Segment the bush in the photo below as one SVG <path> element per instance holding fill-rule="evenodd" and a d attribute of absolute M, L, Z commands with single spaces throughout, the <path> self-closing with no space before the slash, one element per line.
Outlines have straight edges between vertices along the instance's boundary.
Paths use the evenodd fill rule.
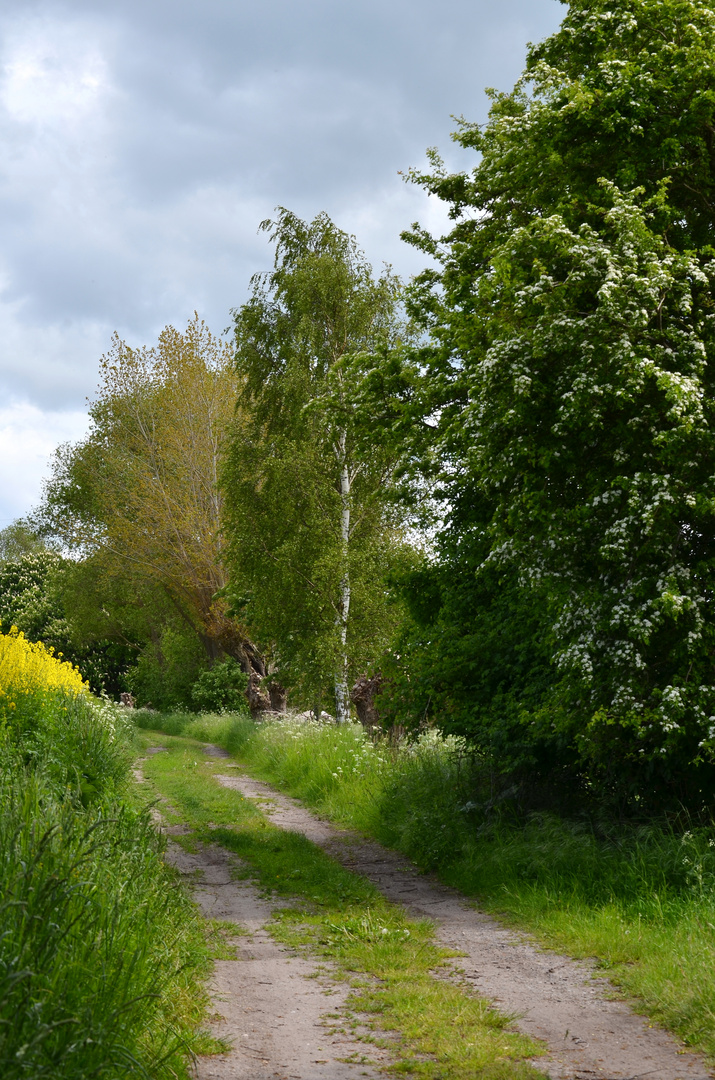
<path fill-rule="evenodd" d="M 192 707 L 191 690 L 198 676 L 207 663 L 205 650 L 196 636 L 183 628 L 164 626 L 159 639 L 148 642 L 143 648 L 135 665 L 127 672 L 126 680 L 130 690 L 140 704 L 164 711 Z"/>
<path fill-rule="evenodd" d="M 6 634 L 0 634 L 0 722 L 17 729 L 28 723 L 32 726 L 31 718 L 40 715 L 42 711 L 41 699 L 46 695 L 53 695 L 58 691 L 71 697 L 86 696 L 88 688 L 77 669 L 57 657 L 41 643 L 31 643 L 14 627 Z"/>
<path fill-rule="evenodd" d="M 235 659 L 228 657 L 224 661 L 217 663 L 211 668 L 201 673 L 192 688 L 191 695 L 194 706 L 200 712 L 247 711 L 247 703 L 245 695 L 248 679 Z"/>

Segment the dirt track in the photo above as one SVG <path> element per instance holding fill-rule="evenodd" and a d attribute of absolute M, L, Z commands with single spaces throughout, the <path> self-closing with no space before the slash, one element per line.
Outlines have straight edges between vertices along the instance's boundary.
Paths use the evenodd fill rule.
<path fill-rule="evenodd" d="M 198 1058 L 196 1080 L 377 1080 L 385 1074 L 377 1066 L 389 1062 L 389 1052 L 348 1034 L 338 1010 L 344 1013 L 349 989 L 325 976 L 326 965 L 313 963 L 278 944 L 267 930 L 274 910 L 287 907 L 285 899 L 272 904 L 256 887 L 232 874 L 233 856 L 220 846 L 197 844 L 195 852 L 188 852 L 170 837 L 189 832 L 183 825 L 168 826 L 156 807 L 152 812 L 156 824 L 168 838 L 166 860 L 183 874 L 204 917 L 236 924 L 239 933 L 227 942 L 236 948 L 236 959 L 215 961 L 209 988 L 215 1010 L 211 1033 L 232 1045 L 227 1053 Z M 145 783 L 140 760 L 133 769 L 137 783 Z M 227 757 L 219 747 L 206 749 L 211 756 Z M 163 752 L 162 746 L 149 747 L 147 755 Z"/>
<path fill-rule="evenodd" d="M 168 860 L 190 879 L 200 881 L 193 894 L 205 917 L 237 923 L 249 933 L 235 939 L 238 959 L 217 961 L 210 987 L 218 1017 L 212 1032 L 233 1044 L 230 1053 L 198 1059 L 197 1080 L 376 1080 L 380 1073 L 365 1063 L 348 1063 L 346 1058 L 386 1061 L 384 1052 L 330 1029 L 335 1020 L 325 1016 L 344 1006 L 348 990 L 321 977 L 318 965 L 300 957 L 276 943 L 265 928 L 275 907 L 285 907 L 285 901 L 275 905 L 262 898 L 252 885 L 231 878 L 231 856 L 219 847 L 199 845 L 197 852 L 189 854 L 176 844 L 169 844 Z"/>
<path fill-rule="evenodd" d="M 392 901 L 404 905 L 412 915 L 433 919 L 439 941 L 466 954 L 457 964 L 476 989 L 496 1003 L 501 1010 L 516 1016 L 518 1029 L 547 1043 L 550 1053 L 533 1064 L 559 1080 L 704 1080 L 712 1076 L 701 1058 L 684 1050 L 672 1037 L 633 1012 L 624 1002 L 608 999 L 609 984 L 595 975 L 589 966 L 540 949 L 502 927 L 455 892 L 419 872 L 406 858 L 323 821 L 292 799 L 232 768 L 231 773 L 214 777 L 220 783 L 258 801 L 275 825 L 302 833 L 350 869 L 367 877 Z M 206 1073 L 201 1075 L 244 1077 L 243 1073 Z M 208 754 L 224 756 L 216 747 L 206 747 Z M 343 1073 L 322 1073 L 338 1080 Z"/>

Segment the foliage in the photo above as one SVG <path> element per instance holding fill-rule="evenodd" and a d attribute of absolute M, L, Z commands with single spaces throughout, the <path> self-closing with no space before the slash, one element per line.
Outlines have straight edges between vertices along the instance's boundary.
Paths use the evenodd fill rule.
<path fill-rule="evenodd" d="M 7 630 L 14 624 L 32 641 L 41 641 L 56 649 L 64 649 L 68 642 L 69 630 L 58 592 L 57 578 L 64 562 L 56 552 L 41 547 L 36 550 L 15 556 L 0 563 L 0 625 Z"/>
<path fill-rule="evenodd" d="M 16 561 L 27 555 L 37 554 L 46 550 L 46 546 L 38 536 L 31 523 L 24 519 L 17 519 L 0 531 L 0 564 L 10 561 Z"/>
<path fill-rule="evenodd" d="M 269 274 L 254 276 L 252 298 L 235 312 L 236 364 L 240 377 L 240 412 L 230 440 L 223 476 L 233 604 L 271 656 L 278 680 L 297 688 L 311 705 L 332 687 L 339 717 L 346 715 L 346 683 L 377 656 L 396 618 L 386 599 L 384 567 L 403 552 L 399 520 L 385 497 L 394 459 L 360 408 L 361 392 L 379 350 L 388 356 L 404 331 L 397 314 L 398 284 L 388 270 L 376 279 L 354 240 L 336 227 L 324 213 L 308 224 L 283 209 L 275 222 L 263 222 L 275 245 L 275 269 Z"/>
<path fill-rule="evenodd" d="M 117 695 L 126 688 L 123 674 L 134 658 L 137 646 L 125 636 L 111 640 L 101 626 L 106 620 L 106 610 L 97 604 L 97 593 L 87 589 L 83 565 L 64 558 L 35 539 L 33 548 L 22 553 L 16 545 L 10 557 L 0 564 L 0 625 L 8 629 L 13 625 L 18 627 L 30 641 L 41 642 L 76 665 L 94 693 L 108 692 Z M 77 616 L 83 606 L 92 613 L 89 620 Z"/>
<path fill-rule="evenodd" d="M 22 747 L 25 763 L 39 762 L 46 778 L 52 779 L 60 793 L 71 793 L 85 805 L 101 797 L 115 796 L 126 777 L 127 760 L 121 743 L 128 733 L 121 716 L 108 703 L 91 697 L 79 671 L 68 663 L 60 660 L 41 644 L 28 642 L 20 632 L 13 630 L 9 635 L 0 635 L 0 746 Z"/>
<path fill-rule="evenodd" d="M 212 668 L 201 672 L 191 690 L 191 695 L 194 706 L 199 712 L 245 711 L 247 706 L 245 694 L 248 678 L 242 671 L 238 663 L 230 657 L 222 662 L 215 664 Z"/>
<path fill-rule="evenodd" d="M 455 227 L 440 243 L 416 227 L 409 238 L 438 261 L 413 284 L 407 304 L 430 339 L 413 357 L 422 381 L 401 397 L 420 435 L 405 448 L 446 508 L 435 560 L 406 583 L 415 627 L 399 650 L 392 683 L 450 730 L 465 734 L 498 765 L 573 790 L 578 786 L 633 807 L 707 803 L 715 783 L 710 746 L 713 735 L 713 507 L 709 492 L 715 447 L 712 440 L 713 266 L 710 255 L 712 174 L 707 146 L 715 100 L 711 59 L 715 45 L 715 17 L 709 6 L 694 2 L 572 2 L 560 32 L 530 51 L 525 75 L 511 94 L 495 94 L 487 127 L 462 125 L 456 140 L 481 154 L 472 175 L 448 176 L 435 155 L 432 174 L 412 177 L 448 203 Z M 425 452 L 424 429 L 431 422 L 436 428 Z M 420 592 L 425 583 L 433 602 L 428 606 Z"/>
<path fill-rule="evenodd" d="M 462 122 L 456 138 L 461 145 L 476 149 L 481 158 L 472 175 L 431 177 L 457 212 L 469 208 L 457 229 L 468 246 L 462 249 L 463 266 L 474 269 L 489 247 L 513 229 L 526 226 L 537 217 L 559 212 L 573 229 L 585 221 L 598 223 L 598 208 L 607 209 L 610 201 L 599 182 L 604 176 L 625 192 L 642 185 L 649 197 L 656 194 L 664 180 L 668 182 L 670 212 L 664 207 L 657 224 L 668 229 L 668 240 L 678 251 L 704 248 L 713 238 L 712 204 L 715 191 L 711 151 L 711 128 L 715 111 L 715 75 L 711 66 L 715 39 L 715 15 L 710 4 L 692 0 L 571 0 L 560 31 L 528 50 L 525 72 L 511 93 L 490 92 L 492 107 L 487 126 Z"/>
<path fill-rule="evenodd" d="M 178 632 L 166 627 L 159 641 L 146 646 L 136 665 L 129 671 L 128 680 L 132 693 L 141 706 L 149 707 L 148 717 L 156 717 L 156 711 L 184 716 L 188 722 L 194 719 L 197 711 L 215 712 L 230 711 L 239 712 L 247 708 L 246 689 L 248 678 L 236 660 L 231 657 L 216 662 L 209 668 L 205 667 L 205 659 L 195 638 L 179 628 Z"/>
<path fill-rule="evenodd" d="M 115 337 L 110 353 L 101 361 L 101 385 L 90 409 L 91 429 L 84 441 L 58 449 L 38 519 L 47 534 L 56 536 L 80 558 L 67 577 L 64 602 L 84 640 L 110 640 L 142 656 L 142 664 L 129 680 L 165 705 L 190 698 L 190 687 L 199 669 L 228 654 L 238 659 L 245 671 L 265 669 L 238 622 L 228 616 L 221 593 L 226 584 L 220 533 L 221 497 L 216 483 L 223 438 L 233 415 L 238 382 L 229 347 L 213 336 L 196 316 L 183 333 L 167 326 L 155 347 L 135 349 Z M 197 641 L 204 654 L 200 666 L 192 661 L 193 678 L 184 678 L 181 667 L 163 663 L 177 639 Z M 159 693 L 155 683 L 168 679 Z"/>
<path fill-rule="evenodd" d="M 195 634 L 184 624 L 167 619 L 160 631 L 144 645 L 136 662 L 127 673 L 127 685 L 138 703 L 157 709 L 168 710 L 179 707 L 191 708 L 192 702 L 192 690 L 194 683 L 206 666 L 205 650 Z"/>

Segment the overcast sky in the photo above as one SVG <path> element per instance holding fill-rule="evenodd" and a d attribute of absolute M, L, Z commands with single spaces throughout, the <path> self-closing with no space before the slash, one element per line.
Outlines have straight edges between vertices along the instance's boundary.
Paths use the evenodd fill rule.
<path fill-rule="evenodd" d="M 0 528 L 29 510 L 38 498 L 49 455 L 59 442 L 81 437 L 86 427 L 85 402 L 96 386 L 98 362 L 115 330 L 134 344 L 152 343 L 165 323 L 183 326 L 196 308 L 216 333 L 227 327 L 230 308 L 244 301 L 251 272 L 270 266 L 270 250 L 256 227 L 279 203 L 308 218 L 323 210 L 355 235 L 375 266 L 386 260 L 405 277 L 421 268 L 420 257 L 398 239 L 401 230 L 417 219 L 439 230 L 443 209 L 401 180 L 398 172 L 423 163 L 425 148 L 437 145 L 452 166 L 469 168 L 473 160 L 450 142 L 453 114 L 479 121 L 486 119 L 485 85 L 509 89 L 522 69 L 527 40 L 539 40 L 557 27 L 566 9 L 555 0 L 355 0 L 351 3 L 317 0 L 3 0 L 0 21 Z"/>

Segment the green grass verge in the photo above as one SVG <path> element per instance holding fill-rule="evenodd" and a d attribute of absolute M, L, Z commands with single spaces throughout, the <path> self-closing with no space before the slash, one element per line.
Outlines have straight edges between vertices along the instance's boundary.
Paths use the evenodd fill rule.
<path fill-rule="evenodd" d="M 608 823 L 571 822 L 544 815 L 518 821 L 485 806 L 473 768 L 460 743 L 429 733 L 412 748 L 396 751 L 385 743 L 372 744 L 358 726 L 273 723 L 258 726 L 241 717 L 188 717 L 182 729 L 201 739 L 220 742 L 255 775 L 291 793 L 339 824 L 351 826 L 404 853 L 511 924 L 534 934 L 541 942 L 580 958 L 595 957 L 608 976 L 648 1014 L 690 1044 L 715 1059 L 715 829 L 676 830 L 660 823 L 638 827 Z"/>
<path fill-rule="evenodd" d="M 219 928 L 206 925 L 162 858 L 163 844 L 129 782 L 133 729 L 125 727 L 107 704 L 48 695 L 24 714 L 23 725 L 0 729 L 0 1076 L 5 1080 L 87 1080 L 92 1077 L 174 1080 L 191 1075 L 190 1054 L 217 1050 L 215 1040 L 200 1031 L 209 1003 L 202 981 L 210 969 L 212 957 L 225 949 Z"/>
<path fill-rule="evenodd" d="M 167 752 L 151 756 L 144 765 L 145 774 L 175 810 L 167 814 L 188 824 L 199 841 L 219 844 L 240 856 L 260 885 L 278 897 L 290 898 L 291 906 L 281 911 L 271 930 L 277 939 L 331 961 L 333 977 L 346 979 L 352 986 L 351 1009 L 371 1018 L 375 1030 L 399 1034 L 391 1044 L 397 1058 L 393 1072 L 427 1080 L 470 1080 L 477 1075 L 487 1080 L 533 1080 L 544 1075 L 524 1060 L 540 1052 L 531 1040 L 509 1030 L 506 1019 L 453 980 L 438 976 L 450 954 L 436 945 L 429 924 L 408 919 L 400 908 L 387 902 L 368 880 L 348 871 L 303 836 L 275 828 L 250 800 L 217 784 L 211 777 L 226 764 L 205 759 L 195 742 L 182 738 L 161 736 Z"/>

